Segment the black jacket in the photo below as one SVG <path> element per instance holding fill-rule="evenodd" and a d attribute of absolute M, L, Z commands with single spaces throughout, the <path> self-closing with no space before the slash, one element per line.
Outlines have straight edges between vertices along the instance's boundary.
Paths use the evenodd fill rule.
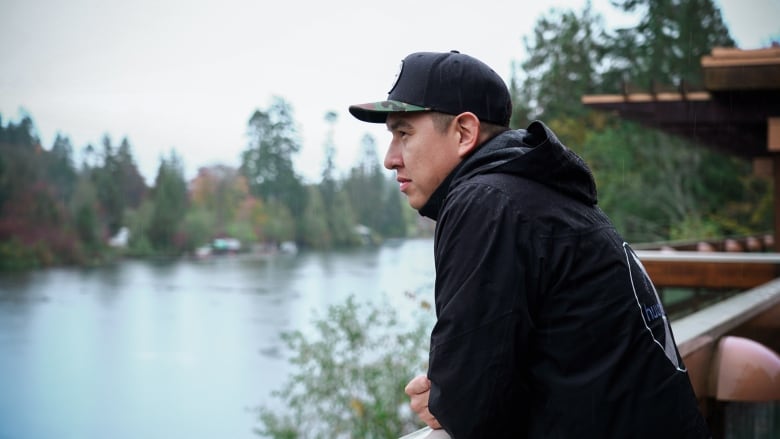
<path fill-rule="evenodd" d="M 429 409 L 453 438 L 531 437 L 536 438 L 695 438 L 709 436 L 657 293 L 637 258 L 597 205 L 595 182 L 585 163 L 559 141 L 542 122 L 533 122 L 527 130 L 507 131 L 487 142 L 456 167 L 419 212 L 437 221 L 435 240 L 436 283 L 435 290 L 437 321 L 432 333 L 428 376 L 432 382 Z"/>

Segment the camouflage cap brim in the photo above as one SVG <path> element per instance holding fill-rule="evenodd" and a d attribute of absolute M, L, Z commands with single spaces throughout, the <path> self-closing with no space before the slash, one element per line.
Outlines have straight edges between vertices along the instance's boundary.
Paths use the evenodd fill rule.
<path fill-rule="evenodd" d="M 428 108 L 393 100 L 384 101 L 353 105 L 349 107 L 350 113 L 358 119 L 366 122 L 377 123 L 385 123 L 388 113 L 395 112 L 410 112 L 429 111 L 432 109 Z"/>

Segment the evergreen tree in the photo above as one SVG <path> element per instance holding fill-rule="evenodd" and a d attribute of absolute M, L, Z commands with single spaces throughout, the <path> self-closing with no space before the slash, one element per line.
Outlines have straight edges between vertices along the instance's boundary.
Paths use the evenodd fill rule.
<path fill-rule="evenodd" d="M 126 206 L 130 208 L 137 208 L 146 195 L 148 188 L 138 168 L 132 153 L 132 148 L 128 139 L 124 137 L 116 152 L 116 165 L 118 174 L 115 176 L 119 181 L 121 191 L 126 202 Z"/>
<path fill-rule="evenodd" d="M 183 166 L 178 155 L 172 150 L 168 159 L 162 158 L 155 181 L 155 185 L 152 194 L 152 200 L 153 206 L 147 235 L 153 248 L 166 253 L 171 253 L 181 250 L 185 241 L 183 236 L 176 236 L 186 214 L 187 204 L 187 188 L 183 173 Z"/>
<path fill-rule="evenodd" d="M 73 159 L 73 150 L 69 138 L 58 133 L 55 139 L 50 152 L 47 173 L 47 177 L 54 187 L 58 195 L 62 202 L 67 202 L 71 197 L 75 188 L 77 179 L 77 175 Z"/>
<path fill-rule="evenodd" d="M 624 11 L 638 14 L 642 18 L 636 27 L 617 29 L 610 40 L 611 45 L 610 56 L 614 61 L 614 68 L 607 76 L 610 81 L 626 80 L 643 89 L 658 88 L 666 86 L 679 86 L 683 80 L 688 84 L 701 85 L 702 79 L 700 59 L 715 47 L 733 47 L 734 43 L 724 22 L 720 10 L 712 0 L 613 0 L 613 4 Z"/>
<path fill-rule="evenodd" d="M 102 164 L 92 170 L 91 175 L 96 189 L 102 212 L 102 216 L 109 234 L 112 236 L 119 230 L 122 225 L 124 211 L 127 204 L 126 198 L 121 186 L 120 172 L 116 152 L 109 135 L 105 134 L 102 140 Z"/>
<path fill-rule="evenodd" d="M 336 169 L 335 164 L 336 149 L 334 139 L 334 127 L 337 120 L 337 113 L 330 111 L 325 114 L 325 119 L 329 126 L 325 146 L 325 161 L 322 174 L 322 180 L 319 186 L 328 232 L 329 241 L 326 246 L 334 245 L 342 247 L 356 245 L 358 241 L 355 231 L 355 220 L 350 198 L 345 193 L 341 184 L 335 176 Z"/>
<path fill-rule="evenodd" d="M 0 213 L 2 213 L 4 204 L 17 195 L 22 193 L 44 177 L 45 173 L 40 165 L 39 158 L 43 153 L 37 137 L 34 133 L 34 124 L 31 118 L 26 115 L 17 123 L 9 122 L 3 127 L 0 119 Z"/>
<path fill-rule="evenodd" d="M 386 186 L 385 177 L 377 153 L 376 140 L 369 134 L 365 134 L 361 141 L 361 152 L 358 162 L 350 171 L 349 177 L 345 183 L 345 188 L 348 193 L 353 207 L 357 222 L 370 228 L 376 233 L 385 234 L 383 230 L 386 226 L 384 213 L 385 191 Z"/>
<path fill-rule="evenodd" d="M 532 116 L 536 116 L 537 112 L 532 110 L 529 100 L 530 93 L 523 92 L 525 86 L 530 85 L 525 83 L 521 75 L 519 74 L 520 68 L 518 63 L 513 62 L 509 89 L 513 107 L 510 122 L 510 127 L 514 129 L 526 128 L 530 124 Z"/>
<path fill-rule="evenodd" d="M 589 1 L 579 15 L 570 10 L 552 9 L 537 21 L 531 38 L 524 38 L 528 58 L 521 64 L 526 76 L 522 85 L 519 89 L 514 78 L 512 90 L 515 103 L 521 103 L 516 108 L 529 108 L 530 114 L 513 114 L 516 123 L 543 117 L 547 120 L 582 116 L 586 111 L 579 101 L 582 95 L 591 94 L 600 89 L 600 79 L 598 71 L 604 50 L 603 41 L 603 21 L 600 15 L 594 14 Z"/>
<path fill-rule="evenodd" d="M 5 127 L 2 127 L 2 120 L 0 117 L 0 143 L 8 145 L 14 145 L 18 147 L 31 147 L 40 144 L 40 141 L 35 134 L 34 122 L 29 114 L 24 114 L 16 125 L 9 121 Z"/>
<path fill-rule="evenodd" d="M 305 205 L 306 191 L 293 166 L 293 156 L 298 153 L 301 147 L 294 121 L 292 108 L 283 98 L 275 97 L 267 111 L 256 110 L 248 122 L 248 145 L 242 154 L 241 167 L 242 174 L 247 177 L 251 193 L 267 203 L 273 202 L 285 205 L 295 218 L 300 218 Z"/>

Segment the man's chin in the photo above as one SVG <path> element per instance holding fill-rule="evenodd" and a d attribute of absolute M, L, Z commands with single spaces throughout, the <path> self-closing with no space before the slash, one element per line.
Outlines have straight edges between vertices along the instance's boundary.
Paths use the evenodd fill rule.
<path fill-rule="evenodd" d="M 426 204 L 427 200 L 421 200 L 417 198 L 409 197 L 407 195 L 407 200 L 409 204 L 413 209 L 418 210 L 419 210 Z"/>

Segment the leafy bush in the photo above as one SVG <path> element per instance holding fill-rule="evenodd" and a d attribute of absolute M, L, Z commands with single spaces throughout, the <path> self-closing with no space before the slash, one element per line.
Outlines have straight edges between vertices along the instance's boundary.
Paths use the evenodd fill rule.
<path fill-rule="evenodd" d="M 300 331 L 284 333 L 282 337 L 290 351 L 294 353 L 290 360 L 295 369 L 281 390 L 273 392 L 273 396 L 281 400 L 282 412 L 275 412 L 266 407 L 259 408 L 259 417 L 264 426 L 256 430 L 258 434 L 275 438 L 328 438 L 343 437 L 366 438 L 397 438 L 422 426 L 408 407 L 408 399 L 403 390 L 405 386 L 421 368 L 427 355 L 428 318 L 417 318 L 413 328 L 406 333 L 395 312 L 391 307 L 359 306 L 351 296 L 344 304 L 330 307 L 325 317 L 313 321 L 318 336 L 309 339 Z"/>

